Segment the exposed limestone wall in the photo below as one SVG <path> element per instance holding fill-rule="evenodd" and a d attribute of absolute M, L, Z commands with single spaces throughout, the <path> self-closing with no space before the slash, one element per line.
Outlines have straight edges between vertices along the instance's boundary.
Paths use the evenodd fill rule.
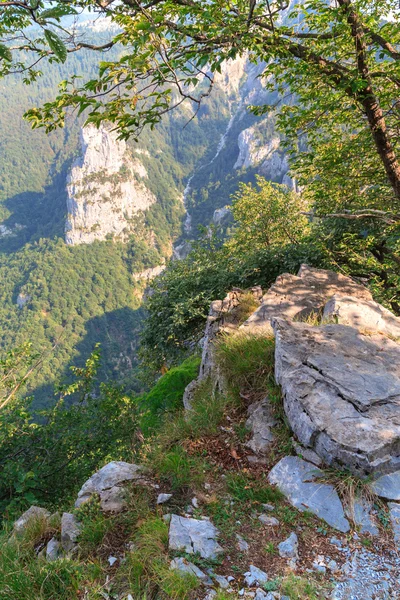
<path fill-rule="evenodd" d="M 73 165 L 67 181 L 67 205 L 68 213 L 65 231 L 66 243 L 73 245 L 92 242 L 96 240 L 103 240 L 109 237 L 124 238 L 134 229 L 133 218 L 141 211 L 148 209 L 156 200 L 155 195 L 146 187 L 147 172 L 144 166 L 138 158 L 131 158 L 127 151 L 126 143 L 117 139 L 117 134 L 103 125 L 98 128 L 90 125 L 83 128 L 81 134 L 82 155 Z"/>

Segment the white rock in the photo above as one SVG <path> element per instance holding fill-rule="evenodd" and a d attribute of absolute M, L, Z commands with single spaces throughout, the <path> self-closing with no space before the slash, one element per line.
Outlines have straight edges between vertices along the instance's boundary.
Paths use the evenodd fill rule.
<path fill-rule="evenodd" d="M 141 466 L 120 461 L 112 461 L 99 470 L 86 481 L 79 492 L 75 507 L 78 507 L 85 502 L 94 494 L 99 495 L 102 510 L 106 512 L 118 512 L 124 508 L 125 504 L 124 491 L 123 484 L 128 481 L 135 481 L 136 483 L 145 485 L 147 483 L 143 475 Z"/>
<path fill-rule="evenodd" d="M 177 570 L 184 573 L 196 576 L 197 578 L 205 584 L 208 585 L 212 584 L 212 583 L 208 575 L 201 571 L 197 566 L 183 558 L 179 557 L 172 560 L 169 567 L 173 570 Z"/>
<path fill-rule="evenodd" d="M 209 520 L 199 520 L 192 518 L 187 518 L 172 514 L 169 531 L 169 546 L 170 550 L 182 550 L 190 554 L 199 553 L 202 558 L 214 559 L 223 551 L 222 547 L 218 544 L 217 539 L 219 532 L 215 526 Z"/>
<path fill-rule="evenodd" d="M 50 516 L 50 512 L 44 508 L 35 506 L 31 506 L 28 510 L 24 512 L 18 520 L 14 522 L 14 532 L 22 532 L 26 527 L 29 523 L 35 520 L 47 520 Z"/>
<path fill-rule="evenodd" d="M 330 319 L 334 318 L 338 323 L 351 326 L 361 330 L 372 331 L 395 337 L 400 338 L 400 319 L 383 306 L 372 300 L 364 300 L 348 296 L 334 295 L 328 302 L 324 308 L 323 319 Z"/>
<path fill-rule="evenodd" d="M 298 558 L 298 539 L 296 533 L 292 532 L 289 537 L 278 545 L 279 555 L 283 558 Z"/>
<path fill-rule="evenodd" d="M 215 580 L 222 589 L 228 589 L 229 587 L 229 582 L 227 578 L 226 577 L 215 574 L 213 576 Z"/>
<path fill-rule="evenodd" d="M 167 502 L 172 498 L 172 494 L 164 493 L 162 493 L 158 495 L 157 499 L 157 503 L 158 505 L 163 504 Z"/>
<path fill-rule="evenodd" d="M 156 202 L 156 198 L 143 181 L 147 178 L 147 173 L 140 159 L 129 156 L 125 141 L 117 140 L 117 134 L 108 126 L 103 124 L 98 129 L 92 125 L 84 126 L 81 132 L 82 156 L 73 165 L 67 181 L 67 206 L 68 214 L 65 231 L 66 243 L 73 245 L 92 242 L 96 240 L 105 240 L 109 235 L 124 238 L 127 231 L 132 230 L 132 218 L 139 212 L 147 209 Z"/>
<path fill-rule="evenodd" d="M 306 462 L 298 457 L 286 456 L 270 471 L 269 478 L 270 483 L 275 484 L 287 498 L 291 504 L 301 511 L 307 510 L 313 513 L 333 527 L 345 533 L 351 528 L 344 514 L 343 507 L 333 486 L 315 481 L 319 477 L 323 475 L 322 471 L 316 466 Z"/>
<path fill-rule="evenodd" d="M 252 587 L 256 585 L 262 585 L 268 581 L 268 577 L 267 573 L 253 565 L 249 565 L 249 571 L 245 573 L 244 581 L 248 587 Z"/>
<path fill-rule="evenodd" d="M 108 559 L 109 565 L 112 566 L 118 561 L 118 558 L 117 558 L 113 556 L 109 556 Z"/>
<path fill-rule="evenodd" d="M 48 543 L 46 547 L 46 557 L 47 561 L 51 562 L 55 560 L 59 557 L 60 549 L 60 544 L 58 540 L 54 537 L 48 542 Z"/>
<path fill-rule="evenodd" d="M 265 514 L 261 514 L 258 518 L 264 525 L 270 526 L 272 527 L 279 526 L 279 521 L 275 517 L 271 517 Z"/>
<path fill-rule="evenodd" d="M 237 534 L 236 533 L 237 545 L 238 549 L 243 552 L 248 552 L 249 548 L 249 544 L 247 542 L 241 535 Z"/>
<path fill-rule="evenodd" d="M 76 548 L 81 529 L 81 525 L 77 519 L 76 516 L 70 513 L 63 513 L 61 521 L 61 544 L 65 552 L 69 553 Z"/>

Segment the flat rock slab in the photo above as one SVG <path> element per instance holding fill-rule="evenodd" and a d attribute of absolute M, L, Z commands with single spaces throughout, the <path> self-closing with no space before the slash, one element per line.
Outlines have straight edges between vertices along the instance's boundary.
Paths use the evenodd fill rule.
<path fill-rule="evenodd" d="M 351 327 L 340 325 L 311 326 L 304 323 L 273 319 L 276 342 L 275 361 L 275 379 L 282 387 L 285 411 L 291 427 L 300 443 L 316 452 L 326 464 L 344 465 L 357 474 L 363 475 L 373 473 L 378 475 L 397 469 L 400 459 L 398 455 L 400 444 L 400 345 L 383 335 L 363 335 L 357 330 Z"/>
<path fill-rule="evenodd" d="M 371 483 L 370 486 L 373 492 L 380 497 L 390 500 L 400 501 L 400 470 L 392 473 L 383 475 Z"/>
<path fill-rule="evenodd" d="M 219 532 L 215 526 L 209 520 L 200 520 L 178 516 L 173 514 L 171 517 L 169 532 L 169 549 L 183 551 L 189 554 L 199 553 L 202 558 L 214 559 L 223 551 L 222 547 L 218 544 L 217 539 Z"/>
<path fill-rule="evenodd" d="M 323 316 L 323 320 L 335 319 L 337 323 L 354 327 L 358 329 L 380 333 L 391 336 L 395 338 L 400 338 L 400 319 L 383 306 L 372 300 L 365 300 L 349 296 L 334 295 L 325 306 Z"/>
<path fill-rule="evenodd" d="M 100 498 L 101 508 L 106 512 L 117 512 L 121 510 L 125 504 L 122 484 L 129 481 L 135 481 L 139 484 L 147 484 L 143 474 L 141 466 L 120 461 L 112 461 L 106 465 L 89 478 L 82 487 L 78 494 L 78 497 L 75 503 L 75 507 L 78 507 L 89 499 L 93 494 L 97 494 Z"/>
<path fill-rule="evenodd" d="M 258 330 L 272 333 L 270 322 L 273 317 L 282 317 L 286 319 L 304 319 L 314 313 L 319 314 L 328 300 L 335 294 L 345 295 L 367 300 L 373 300 L 370 292 L 363 286 L 356 283 L 350 278 L 332 271 L 316 269 L 306 265 L 302 265 L 297 276 L 285 273 L 279 276 L 269 290 L 263 297 L 261 305 L 240 328 L 255 334 Z"/>
<path fill-rule="evenodd" d="M 345 516 L 342 504 L 333 486 L 315 481 L 324 474 L 318 467 L 294 456 L 286 456 L 270 471 L 268 478 L 271 483 L 277 486 L 293 506 L 302 511 L 309 511 L 325 521 L 332 527 L 344 533 L 349 532 L 350 526 Z"/>

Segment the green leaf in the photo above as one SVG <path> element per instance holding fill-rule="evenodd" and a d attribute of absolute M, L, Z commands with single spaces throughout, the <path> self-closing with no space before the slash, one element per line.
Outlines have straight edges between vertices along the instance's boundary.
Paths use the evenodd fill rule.
<path fill-rule="evenodd" d="M 59 37 L 51 30 L 45 29 L 44 31 L 46 39 L 48 43 L 50 48 L 54 53 L 59 60 L 64 63 L 67 57 L 67 50 L 65 45 Z"/>
<path fill-rule="evenodd" d="M 3 44 L 0 44 L 0 58 L 9 62 L 12 62 L 12 54 L 9 48 Z"/>
<path fill-rule="evenodd" d="M 42 19 L 46 20 L 47 19 L 53 18 L 57 20 L 64 16 L 69 15 L 77 14 L 76 10 L 70 6 L 66 5 L 61 5 L 42 11 L 38 16 Z"/>

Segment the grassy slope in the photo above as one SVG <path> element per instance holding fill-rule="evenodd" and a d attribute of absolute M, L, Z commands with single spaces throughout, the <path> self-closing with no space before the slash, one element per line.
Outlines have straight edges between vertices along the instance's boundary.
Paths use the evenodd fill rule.
<path fill-rule="evenodd" d="M 162 599 L 188 600 L 203 595 L 194 577 L 183 577 L 169 570 L 168 528 L 161 516 L 166 512 L 184 513 L 191 498 L 196 495 L 200 504 L 193 516 L 208 515 L 221 532 L 220 542 L 226 551 L 221 559 L 213 563 L 194 556 L 187 557 L 203 569 L 211 567 L 218 573 L 235 576 L 234 590 L 240 589 L 242 576 L 250 562 L 267 571 L 270 578 L 266 589 L 281 591 L 294 600 L 315 600 L 325 584 L 319 577 L 304 572 L 311 559 L 312 550 L 324 551 L 329 530 L 310 514 L 297 512 L 284 501 L 280 493 L 267 482 L 268 467 L 290 451 L 289 433 L 283 419 L 280 395 L 273 378 L 273 339 L 258 337 L 240 336 L 222 339 L 218 349 L 218 360 L 230 383 L 229 392 L 224 396 L 213 394 L 211 382 L 205 381 L 198 390 L 191 415 L 185 418 L 180 402 L 185 385 L 196 374 L 198 359 L 190 359 L 161 378 L 150 392 L 139 399 L 143 409 L 142 428 L 146 435 L 139 453 L 134 459 L 147 465 L 160 487 L 157 491 L 135 487 L 128 492 L 128 509 L 120 515 L 107 517 L 102 514 L 95 499 L 77 511 L 83 524 L 79 553 L 72 559 L 60 559 L 51 564 L 36 556 L 35 550 L 60 530 L 57 519 L 50 525 L 38 524 L 22 538 L 8 542 L 7 532 L 3 532 L 0 544 L 0 600 L 81 600 L 100 600 L 106 592 L 110 598 L 132 596 L 141 600 Z M 247 404 L 267 392 L 273 401 L 278 422 L 276 439 L 267 458 L 267 465 L 252 465 L 247 461 L 245 443 L 249 435 L 244 425 Z M 286 561 L 278 556 L 277 546 L 294 528 L 298 531 L 302 561 L 298 575 L 286 575 Z M 258 519 L 263 503 L 272 503 L 275 507 L 273 514 L 281 521 L 278 528 L 266 528 Z M 173 491 L 173 497 L 169 505 L 157 506 L 155 502 L 158 491 Z M 248 554 L 239 551 L 236 544 L 236 532 L 248 541 L 250 549 Z M 110 555 L 119 557 L 123 554 L 126 559 L 110 567 L 107 560 Z M 217 600 L 235 600 L 238 596 L 220 591 Z"/>

